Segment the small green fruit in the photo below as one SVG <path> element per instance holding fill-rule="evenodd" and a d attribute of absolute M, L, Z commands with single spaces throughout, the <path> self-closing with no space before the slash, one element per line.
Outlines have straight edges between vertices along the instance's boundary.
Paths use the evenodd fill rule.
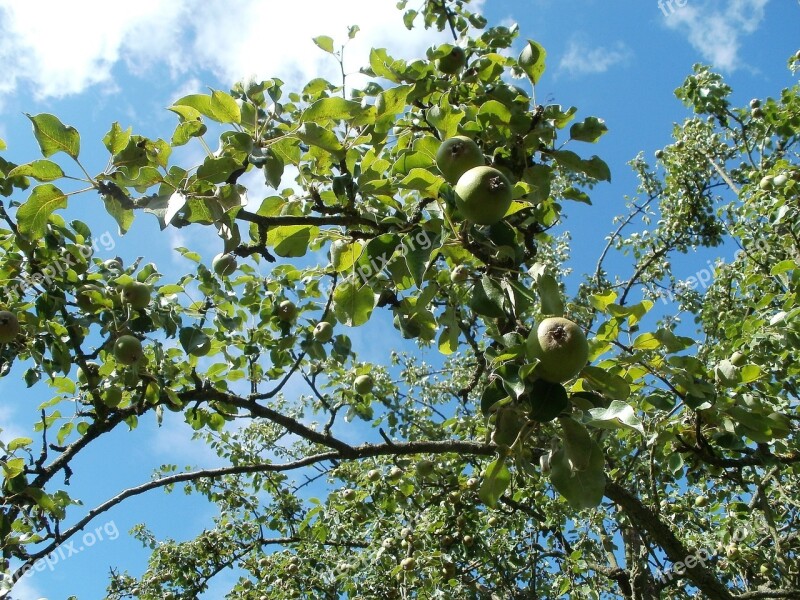
<path fill-rule="evenodd" d="M 370 394 L 374 386 L 374 382 L 373 378 L 369 375 L 360 375 L 355 379 L 354 384 L 354 388 L 356 392 L 360 395 L 365 395 Z"/>
<path fill-rule="evenodd" d="M 0 343 L 7 343 L 11 342 L 16 338 L 20 331 L 20 328 L 17 316 L 13 313 L 9 311 L 0 311 Z"/>
<path fill-rule="evenodd" d="M 759 182 L 759 188 L 766 191 L 773 189 L 773 183 L 774 177 L 768 175 L 761 178 Z"/>
<path fill-rule="evenodd" d="M 98 363 L 90 361 L 86 363 L 86 371 L 82 367 L 78 367 L 77 372 L 77 379 L 79 384 L 93 388 L 97 386 L 99 382 L 98 372 L 100 367 Z"/>
<path fill-rule="evenodd" d="M 410 570 L 414 568 L 416 564 L 415 558 L 411 557 L 407 557 L 400 561 L 400 565 L 403 570 Z"/>
<path fill-rule="evenodd" d="M 313 331 L 313 338 L 318 342 L 323 343 L 327 343 L 332 339 L 333 335 L 333 326 L 331 323 L 324 321 L 318 323 L 315 327 Z"/>
<path fill-rule="evenodd" d="M 751 109 L 751 117 L 755 119 L 758 119 L 763 118 L 764 114 L 763 110 L 759 107 Z"/>
<path fill-rule="evenodd" d="M 215 256 L 212 261 L 212 269 L 218 276 L 223 277 L 228 276 L 235 272 L 237 265 L 236 257 L 229 253 L 220 253 Z"/>
<path fill-rule="evenodd" d="M 451 271 L 450 276 L 451 282 L 457 284 L 462 283 L 468 280 L 470 275 L 470 271 L 466 266 L 462 265 L 458 265 Z"/>
<path fill-rule="evenodd" d="M 433 461 L 426 459 L 420 459 L 416 464 L 416 471 L 419 476 L 423 477 L 427 477 L 433 474 L 435 468 L 435 464 Z"/>
<path fill-rule="evenodd" d="M 442 57 L 436 60 L 436 67 L 442 73 L 451 75 L 459 72 L 466 65 L 466 54 L 463 48 L 456 46 L 451 49 L 449 53 Z"/>
<path fill-rule="evenodd" d="M 709 500 L 707 496 L 702 495 L 696 497 L 694 503 L 696 507 L 701 508 L 702 508 L 708 505 Z"/>
<path fill-rule="evenodd" d="M 753 98 L 749 103 L 750 108 L 752 109 L 759 108 L 761 105 L 761 101 L 757 98 Z"/>
<path fill-rule="evenodd" d="M 404 473 L 402 469 L 394 465 L 390 470 L 387 477 L 389 481 L 397 481 L 402 477 Z"/>
<path fill-rule="evenodd" d="M 773 184 L 775 188 L 782 188 L 788 181 L 788 176 L 785 174 L 778 174 L 773 179 Z"/>
<path fill-rule="evenodd" d="M 493 167 L 485 166 L 477 166 L 465 172 L 458 180 L 454 188 L 456 196 L 456 205 L 465 218 L 475 223 L 483 225 L 492 225 L 502 220 L 511 205 L 513 187 L 503 173 Z"/>
<path fill-rule="evenodd" d="M 662 149 L 657 149 L 654 154 L 656 159 L 662 159 L 664 155 L 664 153 Z"/>
<path fill-rule="evenodd" d="M 535 331 L 528 337 L 527 344 L 528 352 L 531 358 L 538 358 L 540 362 L 535 369 L 535 373 L 539 378 L 552 383 L 563 383 L 578 375 L 588 361 L 589 349 L 585 335 L 579 326 L 566 318 L 558 317 L 551 317 L 543 320 Z"/>
<path fill-rule="evenodd" d="M 436 155 L 436 165 L 446 180 L 454 185 L 464 173 L 468 170 L 485 164 L 485 158 L 477 144 L 471 139 L 465 136 L 456 136 L 446 140 L 440 145 Z"/>
<path fill-rule="evenodd" d="M 149 305 L 151 296 L 151 290 L 149 286 L 143 283 L 134 281 L 124 285 L 122 288 L 120 296 L 123 303 L 135 309 L 143 309 Z"/>
<path fill-rule="evenodd" d="M 130 366 L 140 362 L 143 358 L 143 348 L 140 340 L 132 335 L 123 335 L 118 338 L 114 344 L 114 356 L 119 363 Z"/>
<path fill-rule="evenodd" d="M 342 498 L 349 501 L 354 499 L 356 496 L 356 491 L 353 489 L 346 489 L 342 491 Z"/>
<path fill-rule="evenodd" d="M 294 321 L 297 316 L 298 312 L 296 305 L 291 300 L 283 300 L 278 306 L 276 310 L 276 315 L 280 321 L 289 322 Z"/>
<path fill-rule="evenodd" d="M 742 352 L 736 351 L 730 356 L 729 362 L 733 365 L 737 367 L 743 366 L 746 361 L 746 357 Z"/>
<path fill-rule="evenodd" d="M 382 475 L 381 471 L 380 471 L 376 469 L 373 469 L 367 472 L 367 479 L 370 481 L 375 482 L 381 479 Z"/>

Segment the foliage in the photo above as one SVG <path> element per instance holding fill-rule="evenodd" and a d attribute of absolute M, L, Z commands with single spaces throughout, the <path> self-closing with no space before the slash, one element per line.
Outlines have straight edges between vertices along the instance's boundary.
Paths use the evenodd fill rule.
<path fill-rule="evenodd" d="M 68 541 L 98 516 L 136 494 L 182 486 L 219 506 L 214 526 L 191 541 L 157 540 L 143 523 L 133 534 L 152 551 L 147 571 L 139 576 L 114 571 L 108 598 L 195 598 L 227 566 L 241 574 L 230 598 L 524 598 L 660 598 L 795 598 L 800 595 L 797 436 L 800 329 L 798 287 L 800 170 L 797 166 L 798 87 L 763 102 L 759 112 L 734 107 L 723 78 L 700 66 L 676 93 L 697 114 L 677 127 L 655 170 L 640 156 L 632 162 L 641 184 L 593 273 L 571 298 L 565 295 L 562 215 L 572 201 L 589 203 L 594 185 L 611 179 L 608 165 L 585 149 L 608 131 L 596 116 L 576 121 L 577 108 L 541 104 L 510 76 L 533 89 L 545 72 L 545 49 L 529 40 L 517 58 L 510 57 L 517 27 L 490 27 L 463 2 L 427 2 L 420 11 L 404 10 L 405 25 L 449 29 L 467 57 L 463 72 L 450 76 L 435 67 L 454 45 L 432 47 L 424 58 L 405 62 L 373 48 L 362 88 L 316 79 L 294 92 L 275 79 L 183 97 L 169 107 L 179 120 L 170 139 L 148 139 L 114 123 L 103 141 L 111 159 L 97 175 L 82 161 L 80 133 L 51 114 L 29 115 L 43 157 L 19 166 L 0 159 L 1 279 L 7 282 L 1 307 L 18 315 L 22 334 L 0 348 L 0 372 L 52 390 L 32 435 L 4 446 L 0 523 L 4 568 L 16 579 L 37 560 Z M 186 472 L 167 464 L 153 478 L 86 512 L 66 489 L 75 461 L 111 430 L 162 417 L 164 410 L 179 412 L 230 466 Z M 216 274 L 189 248 L 178 249 L 197 268 L 177 281 L 165 281 L 154 263 L 102 261 L 90 255 L 92 233 L 86 223 L 65 220 L 73 196 L 96 194 L 125 233 L 140 210 L 155 216 L 161 229 L 215 227 L 225 252 L 239 257 L 234 272 Z M 513 204 L 501 222 L 483 228 L 463 220 L 435 161 L 442 140 L 467 135 L 513 184 Z M 591 363 L 565 385 L 539 380 L 529 338 L 543 317 L 567 316 L 588 331 Z M 396 352 L 390 365 L 373 364 L 354 354 L 348 328 L 371 326 L 380 311 L 390 312 L 399 338 L 441 351 L 442 363 L 435 366 Z M 731 263 L 719 262 L 704 294 L 673 280 L 670 256 L 724 243 L 742 248 Z M 124 366 L 113 353 L 121 335 L 143 340 L 145 360 Z M 208 151 L 201 165 L 182 167 L 171 161 L 173 148 L 196 142 Z M 118 290 L 135 281 L 149 285 L 153 296 L 143 309 L 121 300 Z M 609 277 L 604 265 L 611 249 L 633 258 L 632 274 Z M 275 193 L 258 202 L 239 178 L 258 171 Z M 323 320 L 336 325 L 331 341 L 314 339 L 314 327 Z M 360 395 L 352 384 L 365 373 L 374 378 L 373 391 Z M 314 39 L 335 61 L 343 59 L 332 38 Z M 341 432 L 356 421 L 362 443 L 345 442 Z M 693 317 L 699 336 L 669 311 Z M 283 393 L 290 381 L 305 386 L 296 398 Z"/>

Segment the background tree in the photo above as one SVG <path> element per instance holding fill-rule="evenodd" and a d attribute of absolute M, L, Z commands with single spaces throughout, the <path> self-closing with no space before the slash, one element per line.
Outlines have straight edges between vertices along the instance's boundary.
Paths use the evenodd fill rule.
<path fill-rule="evenodd" d="M 610 179 L 609 166 L 580 147 L 607 132 L 601 118 L 575 119 L 576 109 L 537 102 L 533 91 L 545 68 L 545 49 L 530 41 L 516 59 L 506 56 L 518 33 L 515 27 L 492 27 L 460 2 L 431 2 L 402 14 L 407 25 L 451 30 L 454 40 L 409 63 L 374 48 L 361 87 L 315 79 L 301 91 L 285 90 L 280 80 L 238 83 L 231 91 L 181 97 L 170 107 L 179 121 L 170 141 L 149 139 L 114 124 L 103 140 L 111 160 L 98 175 L 80 161 L 80 134 L 50 114 L 29 115 L 43 158 L 19 166 L 2 161 L 2 279 L 27 285 L 5 288 L 0 322 L 2 372 L 54 390 L 32 437 L 15 440 L 3 448 L 3 502 L 0 519 L 4 568 L 13 581 L 104 513 L 132 496 L 177 486 L 206 497 L 220 508 L 212 527 L 188 542 L 156 539 L 144 524 L 133 532 L 152 552 L 148 570 L 139 576 L 113 571 L 108 598 L 196 598 L 223 569 L 234 568 L 242 575 L 230 595 L 237 598 L 527 598 L 568 596 L 572 598 L 793 598 L 800 596 L 797 485 L 798 261 L 798 89 L 736 109 L 721 77 L 700 66 L 676 93 L 697 114 L 675 128 L 675 143 L 658 153 L 656 170 L 641 157 L 633 161 L 641 186 L 592 272 L 570 298 L 563 277 L 569 244 L 560 234 L 566 201 L 588 202 L 594 185 Z M 86 511 L 67 487 L 75 460 L 112 430 L 162 416 L 164 410 L 178 411 L 230 466 L 186 472 L 167 465 L 152 479 Z M 179 249 L 198 269 L 175 282 L 164 282 L 155 264 L 100 261 L 84 250 L 93 235 L 85 223 L 63 219 L 70 197 L 97 193 L 125 233 L 138 210 L 155 214 L 163 228 L 213 226 L 225 246 L 210 270 L 191 249 Z M 398 351 L 387 366 L 356 356 L 343 326 L 362 327 L 384 311 L 391 315 L 399 337 L 441 350 L 442 364 L 431 365 Z M 566 316 L 588 332 L 588 364 L 565 380 L 552 374 L 536 336 L 544 319 Z M 669 262 L 675 254 L 725 243 L 741 247 L 733 262 L 717 264 L 707 290 L 696 290 L 671 279 Z M 474 142 L 492 171 L 489 187 L 463 182 L 442 165 L 441 143 L 460 135 Z M 255 204 L 238 178 L 259 169 L 276 194 Z M 195 140 L 208 151 L 201 165 L 183 167 L 170 162 L 171 151 Z M 605 266 L 612 250 L 634 259 L 630 274 L 611 276 Z M 501 221 L 481 211 L 485 204 L 508 200 L 512 202 Z M 323 35 L 315 43 L 341 62 L 343 47 Z M 70 172 L 49 158 L 59 152 L 75 160 Z M 658 305 L 664 295 L 681 310 L 681 320 Z M 282 392 L 299 380 L 306 392 L 291 398 Z M 525 87 L 508 84 L 508 75 L 527 79 Z M 692 315 L 697 331 L 681 321 Z"/>

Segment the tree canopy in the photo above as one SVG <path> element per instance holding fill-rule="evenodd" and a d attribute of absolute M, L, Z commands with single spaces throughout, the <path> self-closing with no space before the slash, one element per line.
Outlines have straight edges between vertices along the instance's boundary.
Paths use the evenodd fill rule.
<path fill-rule="evenodd" d="M 114 122 L 103 139 L 109 162 L 100 172 L 82 160 L 80 132 L 50 114 L 28 115 L 42 156 L 19 166 L 0 158 L 0 375 L 51 389 L 52 398 L 31 411 L 31 435 L 3 444 L 0 524 L 5 598 L 23 573 L 133 496 L 184 489 L 217 505 L 219 514 L 195 540 L 157 539 L 144 523 L 132 532 L 152 554 L 143 574 L 117 564 L 110 574 L 107 598 L 197 598 L 224 569 L 241 575 L 228 597 L 245 599 L 322 598 L 706 598 L 751 600 L 800 597 L 800 452 L 797 441 L 800 359 L 799 86 L 737 108 L 722 76 L 699 64 L 675 93 L 691 112 L 652 162 L 640 155 L 630 162 L 640 181 L 614 231 L 597 238 L 597 263 L 590 272 L 565 277 L 570 256 L 564 216 L 612 177 L 609 166 L 591 150 L 608 127 L 574 107 L 536 101 L 536 85 L 546 74 L 546 49 L 530 39 L 519 48 L 517 26 L 492 26 L 462 0 L 427 1 L 418 11 L 399 3 L 405 25 L 451 31 L 454 39 L 409 62 L 375 47 L 358 83 L 313 79 L 298 91 L 273 78 L 179 98 L 169 107 L 178 121 L 169 139 L 150 139 Z M 164 411 L 178 411 L 227 466 L 189 470 L 166 464 L 151 479 L 88 508 L 69 484 L 75 463 L 111 431 L 163 418 Z M 136 216 L 157 219 L 160 229 L 214 227 L 221 254 L 208 265 L 193 248 L 177 248 L 197 269 L 172 282 L 152 263 L 94 257 L 91 226 L 69 217 L 73 197 L 101 203 L 125 234 Z M 388 365 L 353 350 L 352 331 L 371 328 L 382 315 L 391 316 L 397 349 Z M 695 282 L 675 280 L 669 262 L 703 247 L 737 248 L 734 257 L 698 272 Z M 256 170 L 275 193 L 255 199 L 239 178 Z M 201 164 L 177 164 L 172 151 L 190 143 L 205 149 Z M 322 35 L 315 44 L 341 63 L 346 45 Z M 438 364 L 419 360 L 409 344 L 439 349 Z M 800 52 L 786 63 L 796 73 Z"/>

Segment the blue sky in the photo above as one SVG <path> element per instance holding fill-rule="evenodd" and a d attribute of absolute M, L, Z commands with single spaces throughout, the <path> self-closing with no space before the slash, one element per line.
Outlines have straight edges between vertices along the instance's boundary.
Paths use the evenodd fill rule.
<path fill-rule="evenodd" d="M 39 152 L 24 113 L 52 112 L 82 133 L 82 158 L 91 172 L 103 170 L 107 157 L 100 140 L 114 120 L 147 136 L 169 138 L 177 120 L 165 107 L 180 96 L 213 88 L 228 89 L 237 79 L 279 77 L 295 88 L 319 75 L 337 81 L 339 67 L 310 41 L 322 33 L 344 41 L 348 25 L 358 24 L 362 30 L 346 49 L 346 65 L 352 73 L 365 63 L 369 47 L 387 47 L 394 56 L 415 57 L 447 38 L 431 32 L 404 30 L 394 0 L 306 0 L 301 2 L 158 0 L 107 2 L 85 0 L 45 3 L 0 0 L 0 136 L 9 146 L 3 157 L 20 164 L 36 158 Z M 592 115 L 605 119 L 610 131 L 596 147 L 581 150 L 599 154 L 612 168 L 612 182 L 593 191 L 594 206 L 569 205 L 566 227 L 572 235 L 573 267 L 578 273 L 592 270 L 614 216 L 624 210 L 624 195 L 634 193 L 636 182 L 625 163 L 642 150 L 649 159 L 655 149 L 669 143 L 672 125 L 688 115 L 672 94 L 697 61 L 711 64 L 723 72 L 735 90 L 734 101 L 742 104 L 793 84 L 784 60 L 797 50 L 800 3 L 788 0 L 638 0 L 486 0 L 483 11 L 492 24 L 519 22 L 522 36 L 540 42 L 548 51 L 548 68 L 537 89 L 538 100 L 578 106 L 580 118 Z M 140 572 L 147 555 L 126 534 L 131 525 L 146 519 L 157 535 L 183 538 L 209 525 L 213 508 L 181 495 L 152 494 L 126 503 L 97 520 L 95 527 L 112 522 L 120 536 L 93 545 L 24 581 L 14 596 L 20 600 L 57 599 L 74 593 L 84 600 L 102 597 L 109 565 Z M 134 432 L 116 431 L 76 465 L 71 491 L 90 507 L 124 488 L 147 480 L 155 466 L 169 462 L 207 467 L 218 462 L 209 450 L 190 440 L 191 431 L 171 414 L 162 428 L 146 423 Z M 220 251 L 219 239 L 201 229 L 160 232 L 153 216 L 140 214 L 128 235 L 120 237 L 112 220 L 101 215 L 99 199 L 81 197 L 70 205 L 69 216 L 88 220 L 97 235 L 109 231 L 115 247 L 101 252 L 156 262 L 167 279 L 181 276 L 188 265 L 170 249 L 185 244 L 209 257 Z M 12 375 L 0 381 L 0 424 L 3 440 L 27 433 L 36 419 L 36 405 L 50 396 L 43 386 L 26 391 Z M 375 347 L 376 327 L 352 332 L 357 348 L 388 355 L 389 347 Z M 704 254 L 675 263 L 676 277 L 688 277 L 707 264 Z M 191 145 L 181 154 L 189 163 L 201 156 L 200 148 Z M 251 198 L 268 194 L 257 178 L 252 178 Z M 231 584 L 222 578 L 211 598 Z"/>

